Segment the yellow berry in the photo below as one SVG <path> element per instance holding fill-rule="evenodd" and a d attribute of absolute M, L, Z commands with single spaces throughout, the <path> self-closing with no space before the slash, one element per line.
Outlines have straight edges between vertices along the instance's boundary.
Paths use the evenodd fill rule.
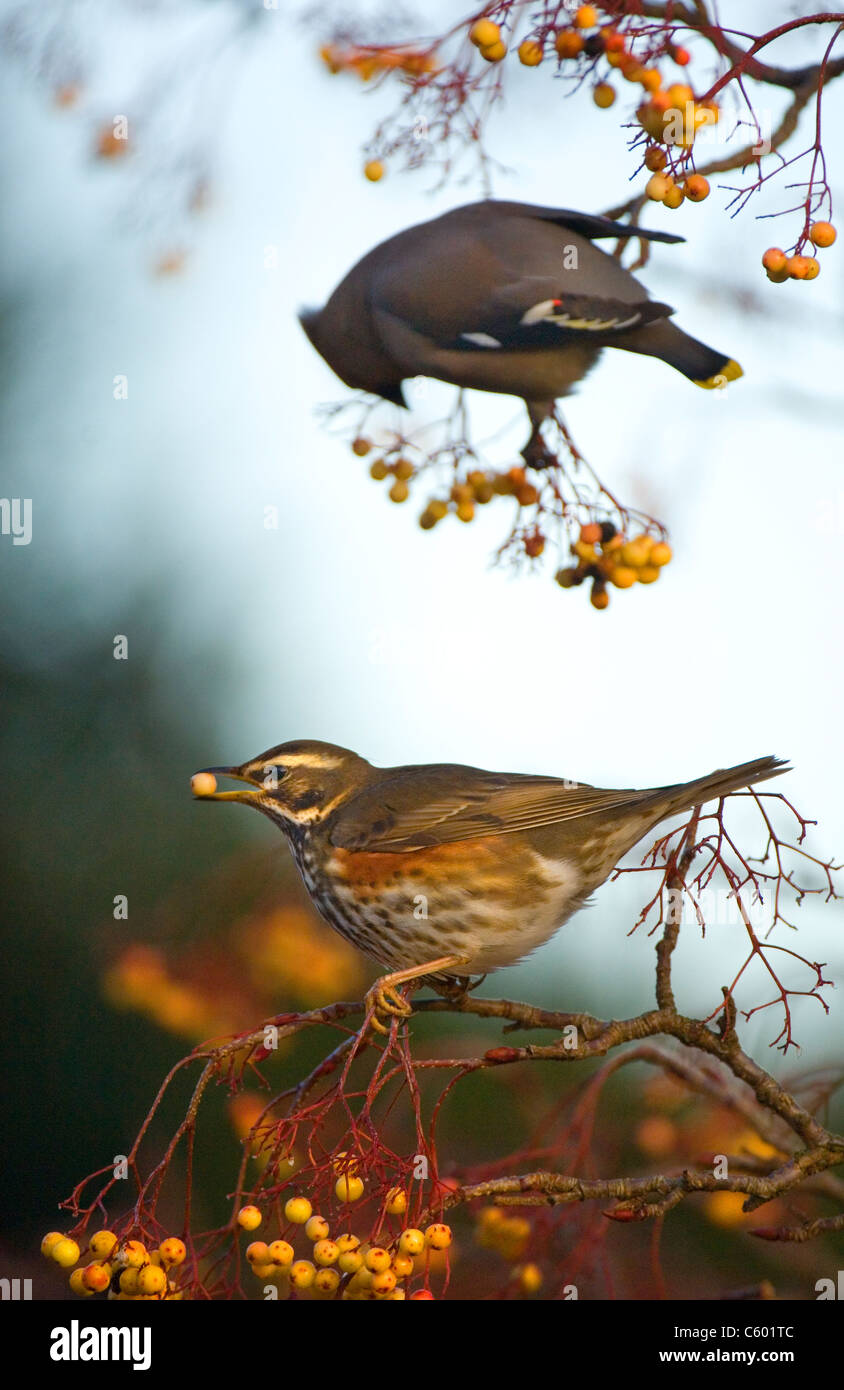
<path fill-rule="evenodd" d="M 622 565 L 635 568 L 648 562 L 653 542 L 650 536 L 640 535 L 624 543 L 619 553 Z"/>
<path fill-rule="evenodd" d="M 408 1254 L 399 1251 L 392 1257 L 392 1269 L 398 1278 L 405 1278 L 410 1276 L 413 1272 L 414 1267 L 413 1258 Z"/>
<path fill-rule="evenodd" d="M 443 1223 L 434 1223 L 425 1229 L 425 1243 L 431 1248 L 437 1250 L 444 1250 L 452 1244 L 452 1232 L 450 1227 Z"/>
<path fill-rule="evenodd" d="M 138 1291 L 147 1295 L 157 1295 L 163 1293 L 167 1287 L 167 1277 L 164 1270 L 153 1265 L 148 1265 L 140 1270 L 138 1274 Z"/>
<path fill-rule="evenodd" d="M 51 1257 L 63 1268 L 69 1268 L 78 1262 L 80 1255 L 79 1246 L 75 1240 L 67 1237 L 61 1236 L 59 1240 L 53 1243 L 50 1253 Z"/>
<path fill-rule="evenodd" d="M 266 1242 L 262 1241 L 251 1242 L 246 1249 L 245 1254 L 247 1260 L 251 1263 L 263 1263 L 272 1262 L 269 1252 L 269 1248 Z"/>
<path fill-rule="evenodd" d="M 315 1275 L 313 1285 L 314 1290 L 322 1296 L 331 1296 L 337 1291 L 340 1281 L 340 1274 L 332 1268 L 320 1268 Z"/>
<path fill-rule="evenodd" d="M 306 1289 L 312 1286 L 316 1275 L 315 1267 L 311 1261 L 300 1260 L 293 1263 L 290 1269 L 290 1281 L 292 1286 L 297 1289 Z"/>
<path fill-rule="evenodd" d="M 364 1258 L 359 1250 L 347 1250 L 339 1254 L 338 1261 L 338 1266 L 343 1273 L 354 1274 L 363 1268 Z"/>
<path fill-rule="evenodd" d="M 647 584 L 653 583 L 659 578 L 660 572 L 660 568 L 654 564 L 649 564 L 640 567 L 637 573 L 637 577 L 640 583 Z"/>
<path fill-rule="evenodd" d="M 308 1199 L 302 1196 L 289 1198 L 285 1204 L 284 1211 L 285 1218 L 288 1222 L 299 1225 L 306 1225 L 312 1214 L 312 1205 Z"/>
<path fill-rule="evenodd" d="M 310 1216 L 305 1225 L 305 1233 L 308 1239 L 314 1242 L 325 1239 L 329 1236 L 330 1230 L 328 1221 L 320 1215 L 315 1214 Z"/>
<path fill-rule="evenodd" d="M 86 1270 L 79 1268 L 70 1273 L 69 1286 L 72 1292 L 78 1296 L 90 1296 L 96 1291 L 85 1284 L 85 1276 Z"/>
<path fill-rule="evenodd" d="M 389 491 L 390 500 L 396 503 L 401 503 L 407 500 L 409 493 L 409 489 L 408 485 L 405 481 L 397 480 L 393 484 Z"/>
<path fill-rule="evenodd" d="M 425 1234 L 417 1228 L 406 1228 L 399 1237 L 399 1249 L 402 1253 L 414 1256 L 419 1254 L 425 1249 Z"/>
<path fill-rule="evenodd" d="M 387 1268 L 375 1273 L 372 1280 L 371 1286 L 374 1291 L 378 1293 L 390 1293 L 395 1289 L 396 1283 L 396 1274 L 389 1268 Z"/>
<path fill-rule="evenodd" d="M 255 1230 L 260 1226 L 262 1219 L 261 1213 L 258 1207 L 254 1205 L 246 1205 L 240 1209 L 237 1215 L 237 1221 L 241 1228 L 248 1231 Z"/>
<path fill-rule="evenodd" d="M 396 477 L 400 480 L 405 481 L 411 478 L 415 472 L 414 465 L 408 459 L 400 458 L 394 466 L 393 470 Z"/>
<path fill-rule="evenodd" d="M 676 209 L 683 203 L 685 196 L 683 191 L 678 185 L 674 184 L 666 192 L 662 200 L 663 205 L 671 209 Z"/>
<path fill-rule="evenodd" d="M 358 1177 L 347 1174 L 342 1174 L 335 1184 L 335 1192 L 338 1199 L 344 1202 L 356 1202 L 364 1195 L 364 1182 Z"/>
<path fill-rule="evenodd" d="M 834 226 L 830 222 L 815 222 L 811 227 L 809 234 L 811 240 L 815 246 L 823 249 L 832 245 L 835 241 L 837 236 L 837 232 Z"/>
<path fill-rule="evenodd" d="M 489 47 L 500 40 L 500 29 L 497 24 L 487 19 L 479 19 L 472 26 L 469 32 L 470 41 L 477 47 Z"/>
<path fill-rule="evenodd" d="M 383 177 L 384 171 L 384 164 L 379 160 L 371 160 L 366 162 L 363 172 L 366 179 L 371 182 L 377 182 Z"/>
<path fill-rule="evenodd" d="M 119 1285 L 121 1292 L 130 1296 L 136 1295 L 139 1291 L 138 1285 L 139 1273 L 139 1269 L 132 1267 L 128 1267 L 122 1271 L 119 1277 Z"/>
<path fill-rule="evenodd" d="M 272 1263 L 285 1269 L 289 1267 L 293 1262 L 295 1253 L 292 1245 L 281 1238 L 270 1243 L 268 1249 L 268 1258 Z"/>
<path fill-rule="evenodd" d="M 55 1246 L 66 1237 L 60 1232 L 53 1231 L 46 1234 L 41 1243 L 40 1247 L 42 1255 L 46 1258 L 52 1258 Z"/>
<path fill-rule="evenodd" d="M 628 566 L 619 565 L 614 568 L 610 575 L 610 579 L 614 586 L 620 589 L 626 589 L 635 584 L 637 578 L 637 574 L 636 570 Z"/>
<path fill-rule="evenodd" d="M 346 1233 L 336 1237 L 336 1243 L 341 1254 L 356 1251 L 359 1249 L 361 1243 L 358 1237 L 350 1233 Z"/>
<path fill-rule="evenodd" d="M 183 1263 L 187 1254 L 186 1244 L 179 1238 L 170 1237 L 163 1240 L 159 1246 L 159 1254 L 166 1265 L 179 1265 Z"/>
<path fill-rule="evenodd" d="M 277 1272 L 277 1267 L 273 1261 L 256 1261 L 252 1266 L 252 1272 L 257 1279 L 266 1281 L 273 1278 Z"/>
<path fill-rule="evenodd" d="M 475 515 L 475 507 L 473 502 L 460 502 L 456 509 L 456 515 L 461 522 L 468 523 L 472 521 Z"/>
<path fill-rule="evenodd" d="M 650 200 L 661 202 L 669 191 L 674 185 L 672 179 L 664 173 L 656 172 L 652 176 L 648 181 L 645 187 L 645 194 Z"/>
<path fill-rule="evenodd" d="M 386 1269 L 390 1267 L 392 1258 L 388 1251 L 382 1247 L 374 1246 L 365 1254 L 365 1262 L 366 1268 L 373 1272 L 377 1272 Z"/>
<path fill-rule="evenodd" d="M 320 1266 L 330 1266 L 336 1263 L 339 1256 L 339 1252 L 337 1244 L 333 1240 L 327 1239 L 321 1239 L 315 1243 L 313 1253 L 314 1262 Z"/>
<path fill-rule="evenodd" d="M 381 481 L 388 476 L 389 470 L 383 459 L 376 459 L 370 466 L 369 471 L 370 477 L 377 481 Z"/>
<path fill-rule="evenodd" d="M 816 258 L 812 257 L 807 257 L 807 266 L 805 279 L 812 280 L 818 276 L 820 272 L 820 264 Z"/>
<path fill-rule="evenodd" d="M 600 83 L 593 89 L 593 101 L 600 109 L 606 109 L 610 107 L 614 104 L 616 97 L 615 89 L 608 83 Z"/>
<path fill-rule="evenodd" d="M 542 45 L 533 40 L 525 40 L 520 45 L 518 51 L 518 55 L 522 64 L 529 67 L 533 67 L 537 66 L 541 63 L 543 56 L 543 52 Z"/>
<path fill-rule="evenodd" d="M 405 1213 L 407 1206 L 407 1196 L 405 1191 L 400 1188 L 392 1188 L 387 1194 L 385 1202 L 385 1208 L 388 1214 L 393 1215 L 401 1215 Z"/>
<path fill-rule="evenodd" d="M 652 546 L 649 559 L 651 564 L 661 568 L 666 565 L 672 560 L 672 549 L 666 542 L 657 542 Z"/>

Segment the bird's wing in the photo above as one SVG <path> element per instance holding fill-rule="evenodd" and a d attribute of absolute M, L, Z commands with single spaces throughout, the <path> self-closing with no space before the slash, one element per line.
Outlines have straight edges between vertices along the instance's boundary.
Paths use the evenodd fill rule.
<path fill-rule="evenodd" d="M 598 218 L 581 217 L 591 233 L 585 236 L 569 224 L 580 215 L 561 213 L 556 218 L 512 205 L 491 203 L 460 210 L 414 229 L 387 243 L 373 265 L 368 288 L 369 308 L 377 325 L 398 321 L 442 350 L 552 349 L 572 340 L 609 343 L 615 334 L 627 333 L 674 312 L 670 306 L 650 301 L 643 286 L 611 257 L 592 244 L 594 238 L 614 225 Z"/>
<path fill-rule="evenodd" d="M 332 845 L 352 851 L 403 853 L 456 841 L 528 830 L 645 801 L 654 793 L 629 790 L 605 790 L 546 777 L 499 775 L 470 768 L 450 766 L 400 769 L 400 775 L 372 786 L 341 806 L 329 831 Z"/>

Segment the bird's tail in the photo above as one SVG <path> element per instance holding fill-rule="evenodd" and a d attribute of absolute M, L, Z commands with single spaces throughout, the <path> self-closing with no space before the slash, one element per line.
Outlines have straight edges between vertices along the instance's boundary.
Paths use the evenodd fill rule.
<path fill-rule="evenodd" d="M 699 386 L 709 389 L 721 387 L 743 375 L 742 369 L 737 362 L 722 353 L 693 338 L 668 319 L 662 318 L 637 329 L 629 335 L 630 341 L 624 341 L 625 334 L 614 338 L 613 346 L 659 358 Z"/>
<path fill-rule="evenodd" d="M 660 817 L 693 807 L 726 795 L 737 790 L 785 773 L 791 770 L 789 763 L 769 755 L 726 769 L 721 769 L 687 783 L 663 788 L 653 794 L 655 798 L 661 797 L 670 804 Z"/>

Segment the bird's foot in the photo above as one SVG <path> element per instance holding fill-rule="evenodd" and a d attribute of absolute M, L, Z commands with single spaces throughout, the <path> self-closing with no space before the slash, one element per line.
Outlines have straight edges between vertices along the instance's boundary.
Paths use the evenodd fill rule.
<path fill-rule="evenodd" d="M 526 465 L 538 470 L 549 467 L 558 462 L 557 457 L 549 447 L 542 436 L 541 429 L 537 426 L 533 431 L 529 439 L 520 453 Z"/>
<path fill-rule="evenodd" d="M 408 1002 L 389 981 L 389 977 L 382 977 L 373 984 L 366 994 L 364 1003 L 366 1013 L 370 1018 L 370 1024 L 373 1030 L 383 1035 L 389 1035 L 390 1028 L 381 1022 L 380 1016 L 391 1018 L 409 1018 L 412 1014 L 412 1008 Z"/>
<path fill-rule="evenodd" d="M 486 977 L 485 975 L 474 977 L 466 975 L 457 977 L 447 980 L 438 980 L 432 979 L 430 982 L 433 989 L 440 995 L 453 1003 L 458 1004 L 467 998 L 469 993 L 478 987 Z"/>

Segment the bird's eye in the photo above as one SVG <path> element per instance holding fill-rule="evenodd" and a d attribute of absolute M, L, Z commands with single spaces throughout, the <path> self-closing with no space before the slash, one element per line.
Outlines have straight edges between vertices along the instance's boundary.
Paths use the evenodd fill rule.
<path fill-rule="evenodd" d="M 276 789 L 282 779 L 287 773 L 288 769 L 280 765 L 275 764 L 265 765 L 262 783 L 264 789 L 272 791 Z"/>

